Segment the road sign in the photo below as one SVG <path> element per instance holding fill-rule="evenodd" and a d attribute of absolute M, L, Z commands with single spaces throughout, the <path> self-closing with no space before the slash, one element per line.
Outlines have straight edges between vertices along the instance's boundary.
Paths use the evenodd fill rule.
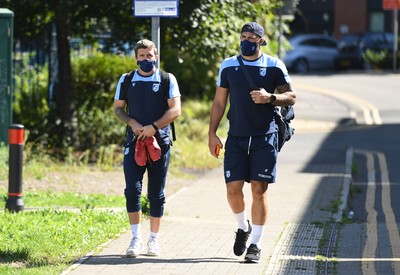
<path fill-rule="evenodd" d="M 400 0 L 382 0 L 383 2 L 383 9 L 386 10 L 393 10 L 400 9 Z"/>
<path fill-rule="evenodd" d="M 134 16 L 137 17 L 178 17 L 178 0 L 134 0 Z"/>

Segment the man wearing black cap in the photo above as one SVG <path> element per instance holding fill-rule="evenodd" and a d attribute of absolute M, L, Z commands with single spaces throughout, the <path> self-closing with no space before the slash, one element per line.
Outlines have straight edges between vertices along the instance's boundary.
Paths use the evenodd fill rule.
<path fill-rule="evenodd" d="M 245 257 L 245 262 L 258 262 L 260 258 L 261 244 L 261 239 L 268 212 L 267 197 L 268 184 L 274 183 L 276 178 L 276 165 L 278 150 L 277 124 L 274 119 L 274 111 L 276 106 L 294 105 L 296 101 L 296 96 L 290 85 L 290 78 L 283 61 L 263 53 L 259 47 L 266 45 L 264 37 L 264 28 L 256 22 L 251 22 L 244 25 L 241 30 L 240 39 L 241 55 L 228 58 L 221 63 L 217 84 L 215 97 L 211 109 L 209 131 L 209 148 L 212 155 L 218 158 L 217 147 L 222 148 L 223 144 L 216 133 L 220 122 L 223 116 L 229 98 L 230 107 L 227 116 L 229 123 L 228 137 L 225 144 L 224 171 L 228 202 L 238 223 L 238 229 L 233 249 L 236 256 L 240 256 L 247 250 Z M 252 222 L 247 220 L 243 190 L 245 180 L 251 184 L 252 199 L 251 214 Z M 257 88 L 251 88 L 239 63 L 239 58 L 241 58 L 247 71 Z M 249 248 L 246 244 L 251 234 L 251 242 Z"/>

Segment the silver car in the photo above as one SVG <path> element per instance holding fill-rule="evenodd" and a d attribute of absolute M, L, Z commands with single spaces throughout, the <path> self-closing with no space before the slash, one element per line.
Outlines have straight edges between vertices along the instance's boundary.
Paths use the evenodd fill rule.
<path fill-rule="evenodd" d="M 288 39 L 291 45 L 291 49 L 283 56 L 283 61 L 289 70 L 295 73 L 304 74 L 311 70 L 331 70 L 335 68 L 334 63 L 334 59 L 338 51 L 336 39 L 326 35 L 320 34 L 299 34 Z"/>

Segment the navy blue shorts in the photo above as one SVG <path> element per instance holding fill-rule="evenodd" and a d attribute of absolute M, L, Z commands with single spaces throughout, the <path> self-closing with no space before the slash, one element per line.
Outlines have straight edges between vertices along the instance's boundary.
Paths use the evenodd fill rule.
<path fill-rule="evenodd" d="M 225 182 L 228 183 L 233 181 L 244 180 L 248 182 L 253 181 L 260 181 L 274 184 L 276 176 L 276 166 L 278 151 L 277 152 L 278 141 L 276 132 L 263 136 L 241 137 L 229 135 L 225 144 L 224 167 L 224 172 Z"/>
<path fill-rule="evenodd" d="M 130 142 L 125 144 L 124 149 L 124 171 L 126 186 L 124 191 L 126 199 L 126 208 L 128 213 L 141 211 L 141 201 L 140 201 L 142 190 L 143 176 L 147 169 L 148 177 L 148 187 L 147 194 L 150 204 L 150 216 L 155 217 L 162 217 L 164 213 L 165 196 L 164 191 L 170 158 L 170 145 L 160 145 L 162 152 L 161 158 L 157 161 L 145 164 L 147 166 L 141 166 L 137 165 L 134 159 L 134 148 L 135 142 Z"/>

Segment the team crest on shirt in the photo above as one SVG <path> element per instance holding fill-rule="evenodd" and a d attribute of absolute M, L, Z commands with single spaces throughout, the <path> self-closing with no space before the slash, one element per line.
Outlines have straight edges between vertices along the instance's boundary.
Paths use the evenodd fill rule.
<path fill-rule="evenodd" d="M 124 155 L 128 155 L 129 153 L 129 149 L 130 148 L 126 147 L 124 153 Z"/>
<path fill-rule="evenodd" d="M 260 76 L 265 76 L 266 74 L 266 68 L 260 68 L 259 71 Z"/>
<path fill-rule="evenodd" d="M 158 92 L 160 87 L 160 86 L 159 82 L 158 84 L 153 84 L 153 88 L 152 86 L 153 92 Z"/>

